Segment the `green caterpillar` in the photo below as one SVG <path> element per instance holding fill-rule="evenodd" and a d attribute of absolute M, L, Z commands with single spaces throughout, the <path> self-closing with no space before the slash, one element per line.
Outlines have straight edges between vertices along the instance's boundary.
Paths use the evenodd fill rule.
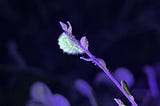
<path fill-rule="evenodd" d="M 79 54 L 83 54 L 84 52 L 80 47 L 71 40 L 69 39 L 67 35 L 63 32 L 59 37 L 58 40 L 58 45 L 61 47 L 59 48 L 63 50 L 63 52 L 74 55 Z"/>

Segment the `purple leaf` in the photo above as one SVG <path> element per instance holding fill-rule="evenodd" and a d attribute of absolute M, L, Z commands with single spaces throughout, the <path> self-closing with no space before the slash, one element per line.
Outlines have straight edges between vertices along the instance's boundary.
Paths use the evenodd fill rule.
<path fill-rule="evenodd" d="M 101 65 L 107 69 L 105 61 L 103 59 L 97 58 Z M 109 71 L 109 70 L 108 69 L 108 71 Z"/>
<path fill-rule="evenodd" d="M 87 50 L 88 50 L 89 44 L 88 45 L 88 41 L 86 37 L 87 36 L 85 36 L 81 38 L 80 41 L 81 45 Z"/>

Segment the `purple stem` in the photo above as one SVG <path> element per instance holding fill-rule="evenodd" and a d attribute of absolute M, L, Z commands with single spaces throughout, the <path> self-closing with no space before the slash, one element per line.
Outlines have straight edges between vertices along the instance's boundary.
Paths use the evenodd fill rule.
<path fill-rule="evenodd" d="M 95 56 L 92 55 L 89 50 L 85 49 L 80 43 L 80 42 L 75 39 L 71 33 L 65 32 L 68 37 L 76 44 L 79 45 L 79 46 L 91 59 L 95 64 L 99 66 L 99 68 L 101 68 L 104 72 L 111 80 L 118 88 L 126 97 L 130 102 L 131 102 L 132 106 L 138 106 L 135 101 L 131 98 L 131 95 L 128 95 L 123 89 L 119 83 L 112 75 L 109 71 L 108 69 L 107 69 L 103 66 L 102 65 Z"/>

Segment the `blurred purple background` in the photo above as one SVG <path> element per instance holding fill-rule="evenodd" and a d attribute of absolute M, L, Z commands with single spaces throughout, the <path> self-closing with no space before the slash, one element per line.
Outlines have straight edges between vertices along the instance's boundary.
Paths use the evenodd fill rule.
<path fill-rule="evenodd" d="M 12 1 L 4 0 L 0 0 L 0 19 L 1 20 L 0 41 L 0 106 L 25 106 L 30 97 L 29 92 L 31 86 L 34 82 L 39 81 L 44 82 L 50 88 L 53 93 L 59 93 L 66 97 L 72 106 L 91 106 L 88 99 L 79 93 L 77 91 L 74 86 L 74 82 L 78 79 L 82 79 L 88 82 L 93 89 L 94 95 L 99 106 L 114 106 L 118 105 L 114 102 L 113 98 L 120 98 L 126 105 L 130 104 L 127 100 L 111 82 L 106 77 L 106 83 L 97 84 L 95 80 L 99 72 L 101 71 L 98 67 L 79 59 L 79 56 L 73 56 L 65 54 L 59 48 L 57 41 L 59 36 L 62 32 L 59 21 L 65 22 L 69 20 L 73 28 L 73 34 L 79 39 L 83 36 L 87 36 L 89 43 L 89 50 L 97 57 L 104 59 L 109 70 L 113 73 L 120 67 L 125 67 L 134 75 L 134 83 L 130 88 L 131 92 L 135 98 L 136 102 L 142 106 L 150 106 L 151 104 L 155 106 L 160 106 L 159 93 L 156 96 L 152 95 L 152 89 L 149 78 L 144 71 L 147 64 L 151 67 L 150 71 L 154 73 L 154 84 L 160 85 L 160 0 L 81 0 L 10 0 Z"/>

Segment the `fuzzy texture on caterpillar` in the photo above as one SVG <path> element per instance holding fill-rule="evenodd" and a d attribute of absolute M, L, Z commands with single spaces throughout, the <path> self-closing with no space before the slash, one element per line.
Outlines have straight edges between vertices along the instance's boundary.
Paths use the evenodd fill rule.
<path fill-rule="evenodd" d="M 63 52 L 74 55 L 79 54 L 83 54 L 84 52 L 80 47 L 71 40 L 69 39 L 67 35 L 63 32 L 59 37 L 58 40 L 58 45 L 61 47 L 59 48 L 63 50 Z"/>

